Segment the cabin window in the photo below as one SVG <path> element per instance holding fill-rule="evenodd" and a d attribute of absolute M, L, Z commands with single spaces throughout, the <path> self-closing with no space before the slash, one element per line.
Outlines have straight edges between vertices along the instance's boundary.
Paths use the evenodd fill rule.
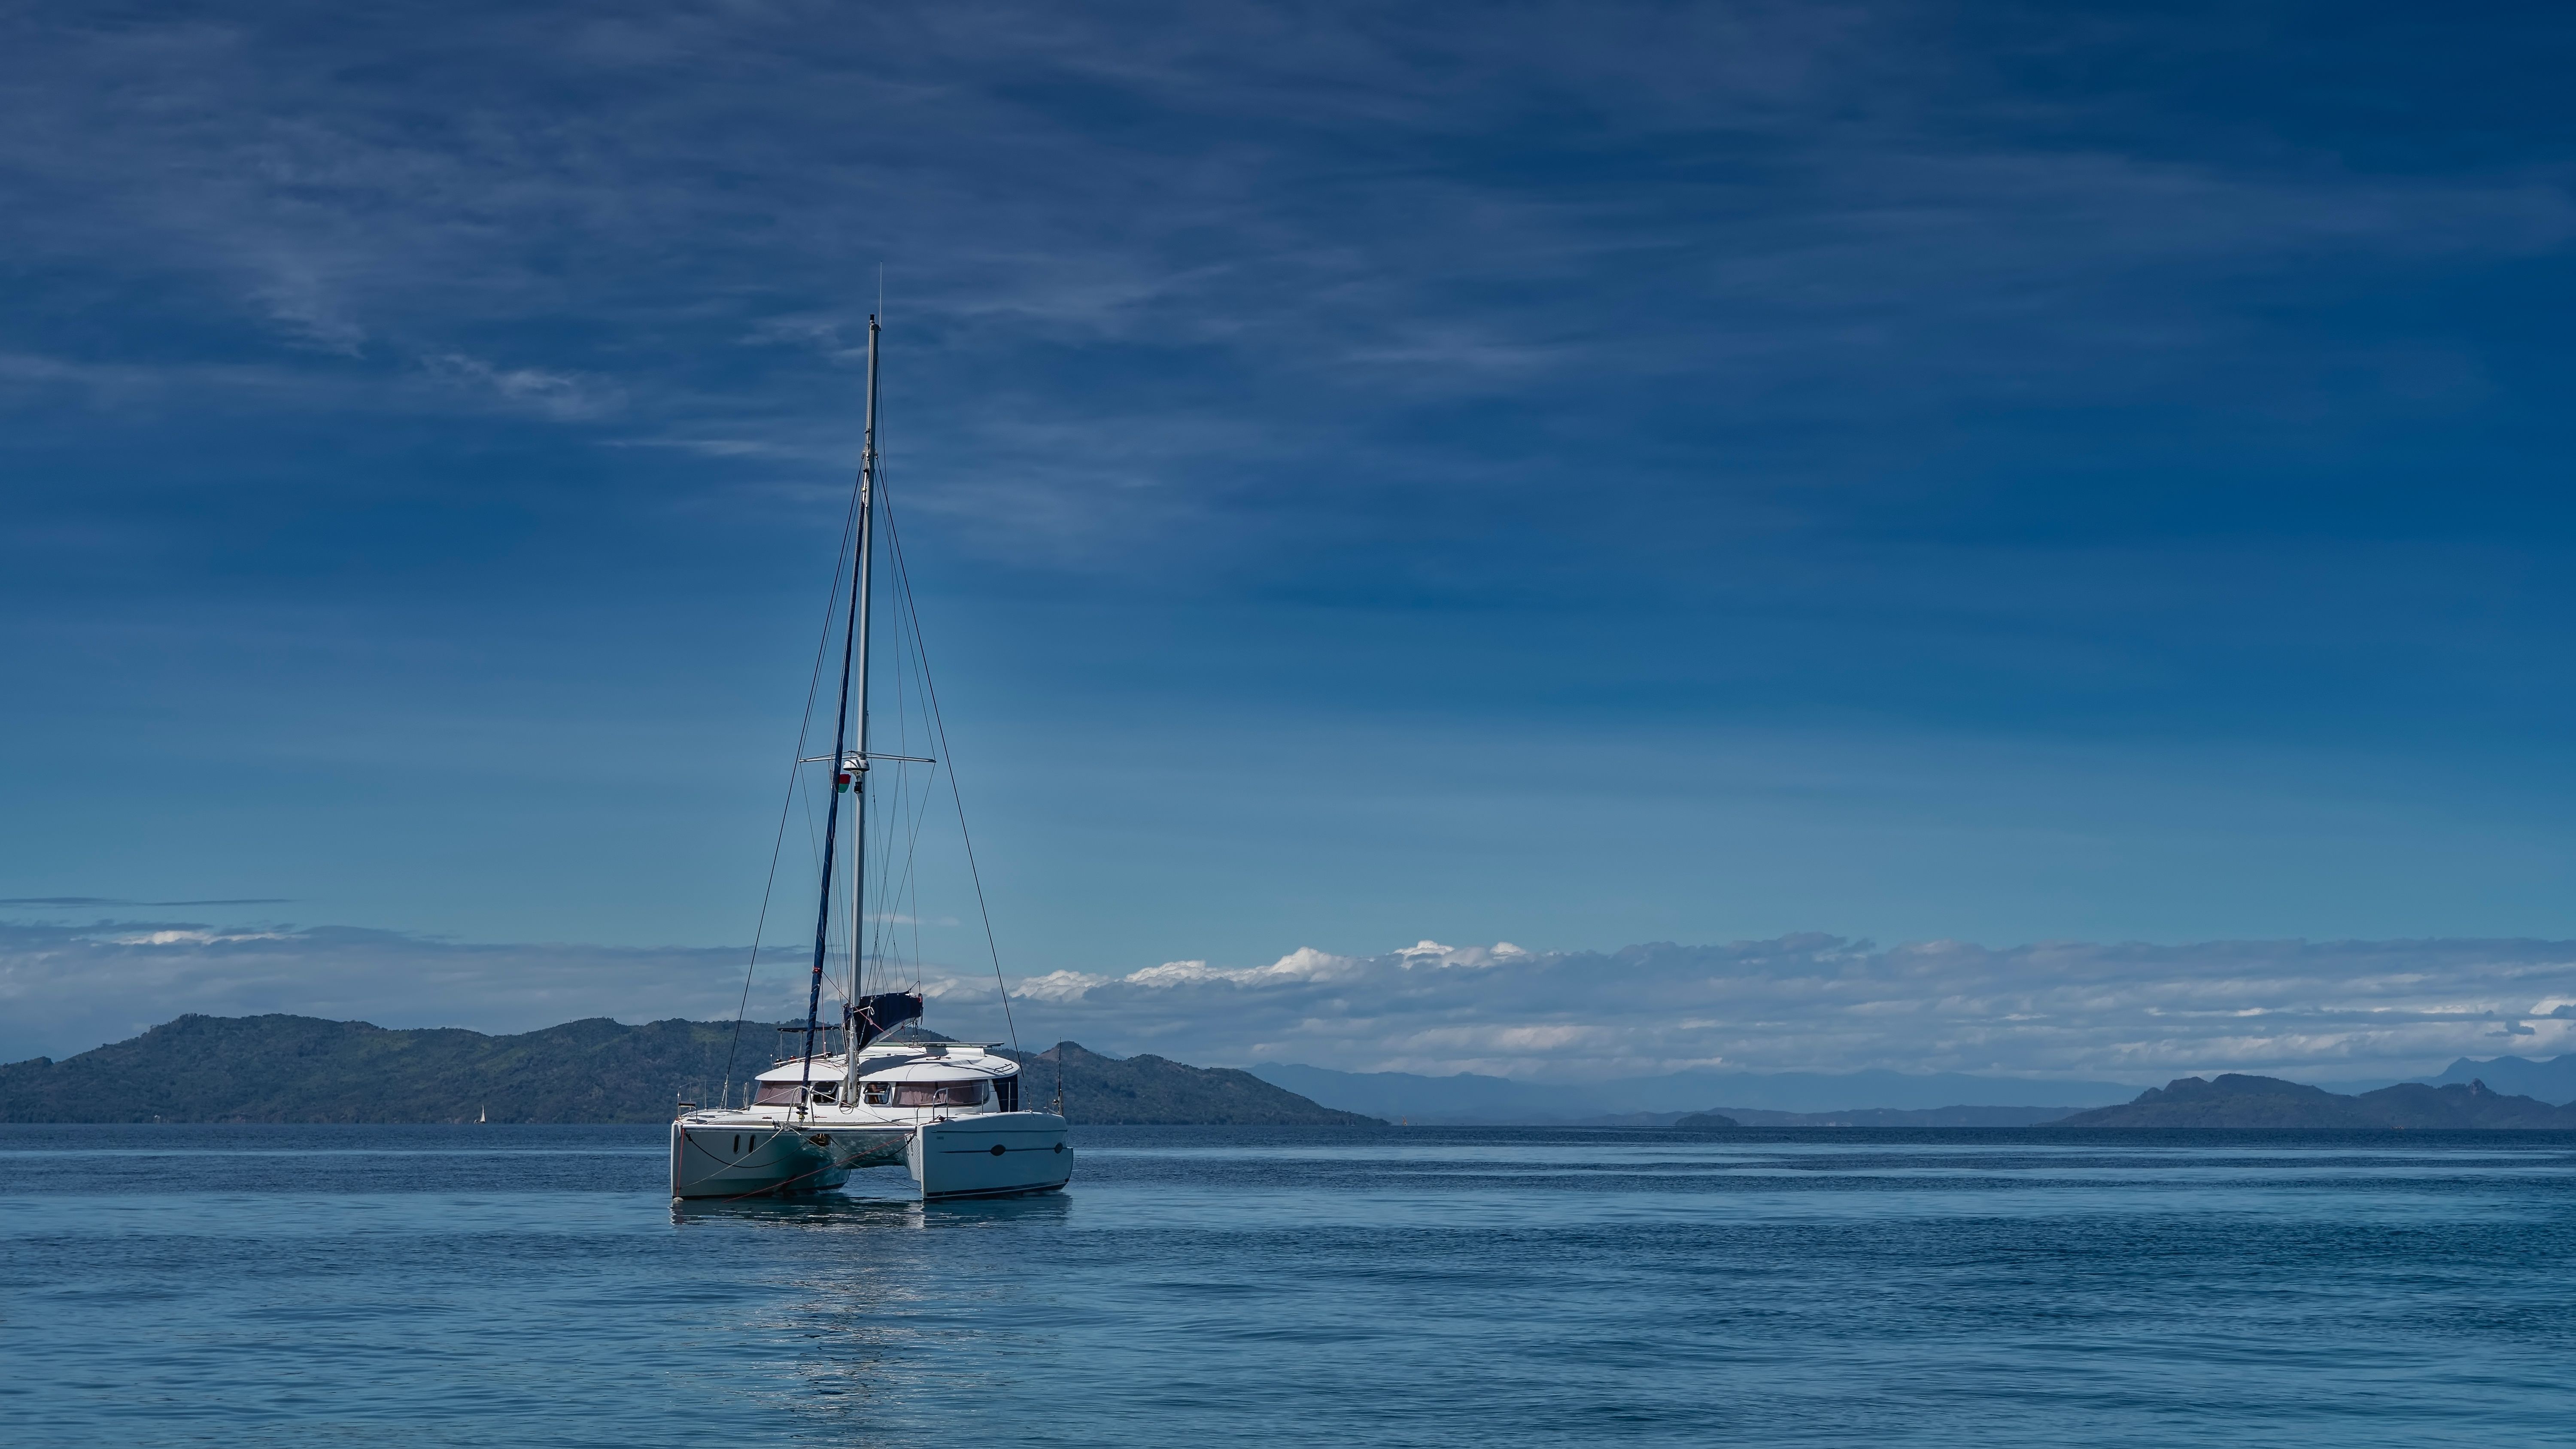
<path fill-rule="evenodd" d="M 799 1082 L 791 1081 L 764 1081 L 759 1084 L 759 1090 L 754 1105 L 770 1105 L 793 1106 L 799 1102 Z M 814 1100 L 827 1102 L 831 1100 L 832 1083 L 814 1083 Z"/>
<path fill-rule="evenodd" d="M 837 1098 L 837 1082 L 817 1082 L 811 1086 L 811 1100 L 817 1103 L 828 1104 L 834 1103 Z"/>
<path fill-rule="evenodd" d="M 1006 1112 L 1019 1111 L 1019 1079 L 1014 1076 L 995 1079 L 994 1086 L 998 1110 Z"/>
<path fill-rule="evenodd" d="M 987 1098 L 986 1082 L 980 1078 L 947 1081 L 905 1082 L 896 1085 L 893 1105 L 900 1107 L 917 1107 L 968 1106 L 982 1104 Z"/>
<path fill-rule="evenodd" d="M 862 1100 L 865 1105 L 876 1106 L 885 1106 L 891 1104 L 891 1084 L 884 1082 L 864 1082 L 862 1086 Z"/>

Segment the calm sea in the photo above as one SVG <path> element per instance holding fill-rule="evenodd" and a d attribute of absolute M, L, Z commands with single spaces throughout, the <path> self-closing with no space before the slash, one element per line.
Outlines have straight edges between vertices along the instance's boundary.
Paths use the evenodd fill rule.
<path fill-rule="evenodd" d="M 674 1211 L 661 1195 L 661 1128 L 0 1127 L 0 1438 L 31 1445 L 1218 1445 L 2396 1445 L 2576 1443 L 2576 1135 L 2195 1135 L 2093 1139 L 2022 1132 L 1679 1135 L 1646 1131 L 1087 1129 L 1073 1192 L 1024 1202 L 922 1209 L 889 1172 L 824 1201 Z"/>

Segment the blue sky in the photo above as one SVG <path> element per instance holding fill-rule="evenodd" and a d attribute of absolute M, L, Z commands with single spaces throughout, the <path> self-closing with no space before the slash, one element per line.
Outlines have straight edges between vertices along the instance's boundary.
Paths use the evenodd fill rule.
<path fill-rule="evenodd" d="M 362 980 L 400 968 L 396 939 L 693 962 L 748 939 L 856 440 L 860 345 L 884 267 L 888 456 L 1011 973 L 1118 977 L 1168 961 L 1254 969 L 1300 947 L 1366 960 L 1423 937 L 1577 953 L 1656 941 L 2098 942 L 2562 940 L 2572 936 L 2568 476 L 2573 22 L 2543 6 L 2438 18 L 2401 6 L 1517 6 L 1403 13 L 1363 6 L 22 7 L 0 22 L 0 259 L 1 890 L 31 937 L 340 931 L 306 969 Z M 307 974 L 273 997 L 484 1023 L 473 999 L 338 995 Z M 12 945 L 0 973 L 48 1002 L 99 998 L 50 947 Z M 543 1011 L 635 1015 L 613 972 L 570 966 Z M 934 927 L 930 952 L 970 960 L 964 927 Z"/>

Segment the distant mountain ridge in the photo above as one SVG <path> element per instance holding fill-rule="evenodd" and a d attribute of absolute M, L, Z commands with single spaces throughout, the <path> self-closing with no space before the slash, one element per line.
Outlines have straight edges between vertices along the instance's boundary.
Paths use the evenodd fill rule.
<path fill-rule="evenodd" d="M 468 1123 L 487 1113 L 493 1123 L 666 1122 L 679 1099 L 714 1102 L 734 1047 L 735 1023 L 671 1020 L 631 1026 L 600 1017 L 514 1035 L 492 1035 L 456 1028 L 405 1030 L 282 1014 L 235 1018 L 190 1015 L 62 1061 L 39 1058 L 0 1067 L 0 1122 L 273 1122 Z M 1054 1091 L 1053 1065 L 1063 1062 L 1066 1115 L 1076 1123 L 1267 1124 L 1366 1125 L 1370 1119 L 1323 1107 L 1240 1071 L 1192 1067 L 1158 1057 L 1108 1058 L 1067 1041 L 1044 1053 L 1013 1053 L 1027 1066 L 1028 1105 L 1042 1104 Z M 775 1031 L 768 1023 L 744 1023 L 732 1073 L 736 1086 L 771 1062 Z"/>
<path fill-rule="evenodd" d="M 2441 1073 L 2421 1080 L 2437 1086 L 2483 1081 L 2492 1091 L 2525 1096 L 2557 1104 L 2576 1103 L 2576 1054 L 2566 1054 L 2549 1060 L 2534 1060 L 2510 1056 L 2484 1060 L 2459 1058 Z"/>
<path fill-rule="evenodd" d="M 1711 1102 L 1731 1103 L 1716 1112 L 1847 1114 L 1875 1110 L 1964 1110 L 1957 1104 L 2067 1112 L 2125 1101 L 2139 1089 L 2134 1085 L 1878 1070 L 1843 1073 L 1685 1072 L 1653 1077 L 1600 1080 L 1571 1072 L 1556 1080 L 1525 1081 L 1467 1073 L 1439 1077 L 1401 1072 L 1354 1073 L 1300 1064 L 1256 1063 L 1250 1073 L 1326 1106 L 1420 1124 L 1583 1124 L 1630 1114 L 1688 1114 Z"/>
<path fill-rule="evenodd" d="M 2144 1093 L 2131 1103 L 2072 1115 L 2053 1125 L 2069 1128 L 2401 1129 L 2444 1130 L 2576 1129 L 2576 1106 L 2554 1106 L 2533 1098 L 2492 1092 L 2483 1081 L 2447 1084 L 2405 1083 L 2350 1096 L 2270 1077 L 2227 1074 L 2211 1079 L 2185 1077 Z"/>
<path fill-rule="evenodd" d="M 1747 1126 L 2017 1126 L 2067 1122 L 2086 1109 L 2126 1107 L 2138 1088 L 2101 1082 L 2060 1082 L 1951 1073 L 1919 1074 L 1877 1070 L 1848 1073 L 1683 1073 L 1603 1081 L 1569 1074 L 1563 1079 L 1528 1081 L 1468 1073 L 1438 1076 L 1398 1072 L 1354 1073 L 1299 1064 L 1256 1063 L 1250 1073 L 1329 1107 L 1423 1125 L 1674 1126 L 1691 1116 L 1720 1114 Z M 2513 1057 L 2456 1060 L 2439 1075 L 2415 1082 L 2430 1089 L 2481 1082 L 2494 1095 L 2576 1104 L 2576 1052 L 2541 1062 Z M 2387 1103 L 2375 1094 L 2410 1084 L 2383 1079 L 2308 1090 Z M 2376 1106 L 2358 1109 L 2364 1118 L 2395 1111 Z M 1713 1101 L 1727 1104 L 1703 1110 L 1689 1104 Z"/>
<path fill-rule="evenodd" d="M 2437 1078 L 2348 1095 L 2267 1077 L 2184 1078 L 2092 1112 L 2083 1095 L 2132 1093 L 2107 1083 L 2055 1083 L 1954 1074 L 1682 1073 L 1656 1078 L 1527 1082 L 1469 1074 L 1350 1073 L 1290 1064 L 1205 1069 L 1150 1055 L 1119 1059 L 1067 1042 L 1043 1052 L 1019 1052 L 1032 1106 L 1047 1099 L 1060 1061 L 1070 1118 L 1091 1124 L 1362 1125 L 1397 1117 L 1423 1123 L 1662 1125 L 1716 1112 L 1747 1126 L 2218 1126 L 2576 1128 L 2576 1084 L 2576 1058 L 2457 1060 Z M 71 1058 L 0 1065 L 0 1122 L 466 1122 L 649 1122 L 666 1120 L 676 1098 L 712 1101 L 734 1042 L 735 1023 L 671 1020 L 632 1026 L 599 1017 L 509 1036 L 454 1029 L 399 1030 L 292 1015 L 228 1018 L 190 1015 Z M 769 1024 L 743 1024 L 735 1083 L 768 1064 L 775 1037 Z M 1736 1102 L 1695 1113 L 1692 1102 Z"/>
<path fill-rule="evenodd" d="M 1802 1127 L 1917 1128 L 2019 1127 L 2050 1124 L 2078 1113 L 2076 1108 L 1961 1105 L 1927 1109 L 1864 1109 L 1836 1112 L 1798 1113 L 1727 1107 L 1682 1116 L 1671 1125 L 1682 1130 L 1736 1127 Z"/>
<path fill-rule="evenodd" d="M 1194 1067 L 1149 1054 L 1120 1059 L 1088 1051 L 1076 1043 L 1066 1042 L 1040 1053 L 1004 1052 L 1023 1063 L 1023 1104 L 1042 1105 L 1054 1091 L 1054 1070 L 1061 1068 L 1068 1119 L 1081 1125 L 1297 1125 L 1384 1126 L 1378 1118 L 1328 1108 L 1238 1069 Z"/>
<path fill-rule="evenodd" d="M 41 1058 L 0 1067 L 0 1119 L 16 1122 L 471 1122 L 486 1111 L 494 1122 L 637 1122 L 666 1120 L 680 1095 L 713 1094 L 723 1077 L 735 1026 L 674 1020 L 632 1026 L 596 1017 L 520 1034 L 495 1036 L 458 1028 L 402 1030 L 283 1014 L 228 1018 L 192 1014 L 59 1062 Z M 746 1023 L 735 1082 L 768 1065 L 770 1026 Z"/>

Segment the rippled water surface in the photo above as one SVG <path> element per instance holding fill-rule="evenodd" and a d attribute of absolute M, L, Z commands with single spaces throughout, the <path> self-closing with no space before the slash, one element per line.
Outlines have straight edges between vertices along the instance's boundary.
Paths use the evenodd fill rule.
<path fill-rule="evenodd" d="M 866 1174 L 825 1200 L 674 1212 L 661 1194 L 661 1128 L 0 1127 L 0 1427 L 31 1444 L 1062 1444 L 2418 1445 L 2576 1443 L 2576 1137 L 2556 1134 L 2131 1135 L 1087 1129 L 1073 1192 L 1039 1200 L 921 1209 L 900 1172 Z"/>

